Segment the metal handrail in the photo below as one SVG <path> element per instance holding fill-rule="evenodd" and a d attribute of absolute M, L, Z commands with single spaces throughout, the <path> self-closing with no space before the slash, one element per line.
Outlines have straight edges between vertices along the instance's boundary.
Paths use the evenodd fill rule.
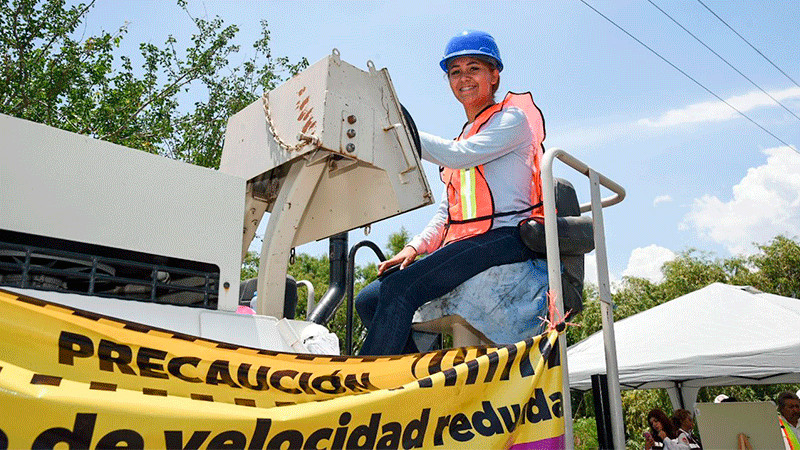
<path fill-rule="evenodd" d="M 386 258 L 378 245 L 369 240 L 365 240 L 358 243 L 351 248 L 348 255 L 348 262 L 346 276 L 346 296 L 347 300 L 346 311 L 346 328 L 345 351 L 346 356 L 352 355 L 352 344 L 353 338 L 352 333 L 353 329 L 354 291 L 355 254 L 360 248 L 366 246 L 372 249 L 382 263 Z"/>
<path fill-rule="evenodd" d="M 625 190 L 619 185 L 561 149 L 555 148 L 546 150 L 541 166 L 546 244 L 547 252 L 548 274 L 550 290 L 556 299 L 556 304 L 560 311 L 564 310 L 560 268 L 554 185 L 553 162 L 558 159 L 590 179 L 591 201 L 581 206 L 581 213 L 591 211 L 592 215 L 598 275 L 598 288 L 603 320 L 603 332 L 605 341 L 607 376 L 614 448 L 625 449 L 624 425 L 622 418 L 622 410 L 613 326 L 613 315 L 603 221 L 602 209 L 620 202 L 625 198 Z M 559 338 L 562 366 L 562 389 L 565 394 L 563 405 L 565 428 L 565 444 L 570 448 L 574 441 L 567 358 L 566 337 L 562 333 Z M 601 199 L 599 189 L 601 185 L 614 192 L 614 196 Z"/>

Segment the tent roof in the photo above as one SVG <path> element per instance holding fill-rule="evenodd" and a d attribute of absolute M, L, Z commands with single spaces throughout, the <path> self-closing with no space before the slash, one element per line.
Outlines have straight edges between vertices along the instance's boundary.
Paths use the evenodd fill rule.
<path fill-rule="evenodd" d="M 657 388 L 661 387 L 785 383 L 800 383 L 800 300 L 764 293 L 751 288 L 716 283 L 624 319 L 614 324 L 620 384 L 623 389 Z M 591 390 L 591 375 L 606 372 L 604 343 L 601 331 L 568 348 L 568 365 L 571 389 Z"/>

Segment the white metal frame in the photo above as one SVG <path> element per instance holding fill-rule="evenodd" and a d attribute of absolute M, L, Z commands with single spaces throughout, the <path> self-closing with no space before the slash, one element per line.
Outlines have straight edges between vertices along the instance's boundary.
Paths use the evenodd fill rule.
<path fill-rule="evenodd" d="M 582 162 L 558 147 L 546 151 L 541 165 L 542 176 L 545 232 L 550 293 L 556 297 L 556 303 L 560 311 L 564 311 L 560 267 L 560 257 L 557 228 L 553 170 L 553 163 L 556 158 L 589 178 L 591 202 L 580 206 L 582 213 L 591 211 L 592 216 L 598 275 L 598 286 L 602 317 L 609 397 L 614 447 L 618 449 L 625 449 L 625 442 L 619 379 L 613 323 L 613 309 L 610 288 L 602 208 L 621 202 L 625 196 L 625 190 L 616 183 L 592 169 Z M 565 445 L 571 449 L 574 441 L 567 358 L 566 338 L 563 333 L 559 338 L 562 367 L 562 389 L 564 393 L 563 406 L 565 426 Z M 600 184 L 613 192 L 614 196 L 602 200 L 600 194 Z"/>

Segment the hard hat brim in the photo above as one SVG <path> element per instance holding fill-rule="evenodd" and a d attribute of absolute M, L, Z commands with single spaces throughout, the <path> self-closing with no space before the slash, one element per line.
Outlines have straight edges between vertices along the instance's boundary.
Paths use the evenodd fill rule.
<path fill-rule="evenodd" d="M 446 73 L 448 69 L 449 62 L 454 59 L 461 56 L 474 56 L 492 62 L 499 72 L 503 70 L 503 64 L 489 52 L 483 52 L 472 50 L 461 50 L 463 51 L 452 52 L 441 59 L 440 66 Z"/>

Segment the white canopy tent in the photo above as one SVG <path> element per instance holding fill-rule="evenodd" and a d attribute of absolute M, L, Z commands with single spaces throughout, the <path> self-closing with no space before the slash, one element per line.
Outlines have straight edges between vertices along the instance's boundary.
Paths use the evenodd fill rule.
<path fill-rule="evenodd" d="M 755 384 L 800 383 L 800 300 L 760 292 L 752 288 L 715 283 L 615 323 L 615 336 L 621 389 L 667 388 L 674 407 L 692 410 L 700 387 L 709 386 Z M 568 348 L 570 388 L 583 391 L 591 389 L 591 375 L 605 373 L 603 334 L 599 332 Z"/>

